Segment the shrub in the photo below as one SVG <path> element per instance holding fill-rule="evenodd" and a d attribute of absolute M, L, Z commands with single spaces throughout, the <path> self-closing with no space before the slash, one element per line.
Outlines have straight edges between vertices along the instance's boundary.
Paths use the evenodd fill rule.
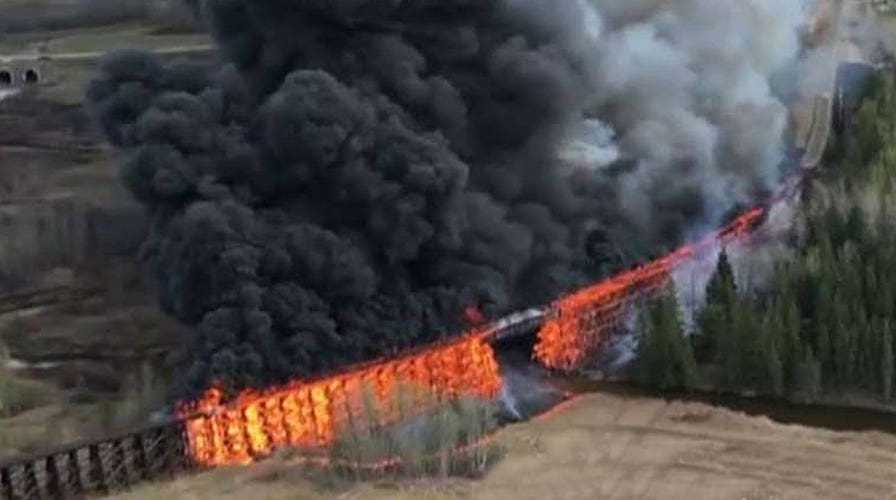
<path fill-rule="evenodd" d="M 0 344 L 0 418 L 10 417 L 45 404 L 51 400 L 51 389 L 41 382 L 17 377 L 7 369 L 8 356 L 4 348 Z"/>
<path fill-rule="evenodd" d="M 439 404 L 420 404 L 419 391 L 405 388 L 396 391 L 394 407 L 399 412 L 396 422 L 384 422 L 382 416 L 383 411 L 373 400 L 370 391 L 364 391 L 361 415 L 346 423 L 329 449 L 328 462 L 332 473 L 357 479 L 390 476 L 408 477 L 461 475 L 479 476 L 500 456 L 500 449 L 487 439 L 496 427 L 494 404 L 472 397 L 461 397 Z M 422 413 L 414 409 L 428 406 L 435 409 Z"/>
<path fill-rule="evenodd" d="M 153 370 L 149 364 L 144 364 L 138 374 L 133 374 L 127 378 L 123 386 L 118 400 L 107 405 L 103 409 L 103 425 L 108 428 L 125 429 L 139 425 L 147 422 L 152 412 L 159 409 L 166 403 L 167 385 Z"/>

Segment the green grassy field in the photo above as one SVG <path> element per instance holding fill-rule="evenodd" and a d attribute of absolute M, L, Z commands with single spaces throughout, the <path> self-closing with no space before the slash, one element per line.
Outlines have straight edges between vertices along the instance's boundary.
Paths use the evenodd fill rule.
<path fill-rule="evenodd" d="M 98 62 L 94 60 L 62 61 L 54 65 L 53 72 L 49 82 L 41 89 L 41 97 L 47 100 L 67 104 L 76 104 L 83 101 L 88 83 L 96 72 Z"/>
<path fill-rule="evenodd" d="M 120 48 L 131 48 L 152 49 L 201 45 L 212 43 L 206 34 L 179 34 L 158 33 L 156 27 L 137 26 L 123 26 L 112 29 L 95 29 L 53 35 L 46 44 L 49 53 L 84 52 L 103 51 Z"/>
<path fill-rule="evenodd" d="M 96 71 L 97 58 L 53 61 L 54 55 L 78 53 L 100 54 L 113 50 L 127 48 L 154 50 L 211 45 L 209 36 L 202 33 L 168 33 L 159 26 L 129 23 L 98 28 L 71 30 L 31 32 L 0 37 L 0 58 L 25 54 L 35 54 L 40 52 L 50 58 L 48 80 L 41 90 L 41 98 L 66 104 L 75 104 L 82 101 L 86 85 Z"/>
<path fill-rule="evenodd" d="M 47 185 L 46 194 L 50 197 L 70 196 L 87 202 L 93 200 L 104 205 L 118 205 L 135 203 L 132 197 L 119 182 L 117 165 L 112 158 L 103 154 L 84 164 L 79 164 L 51 173 L 46 181 Z M 68 96 L 59 91 L 55 96 L 61 99 L 66 97 L 73 101 L 80 99 L 83 94 L 83 89 L 78 89 L 76 85 L 70 85 L 68 89 L 62 87 L 58 90 L 68 92 Z M 58 89 L 48 88 L 49 98 L 54 98 L 53 93 Z"/>
<path fill-rule="evenodd" d="M 59 53 L 102 51 L 127 47 L 149 49 L 207 44 L 211 41 L 205 33 L 166 33 L 159 26 L 131 23 L 96 28 L 53 31 L 39 31 L 8 35 L 0 38 L 0 55 L 10 55 L 37 50 L 38 46 L 43 45 L 50 54 Z"/>

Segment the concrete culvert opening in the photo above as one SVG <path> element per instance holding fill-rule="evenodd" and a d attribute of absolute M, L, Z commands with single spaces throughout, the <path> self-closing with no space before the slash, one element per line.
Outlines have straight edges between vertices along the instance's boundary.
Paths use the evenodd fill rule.
<path fill-rule="evenodd" d="M 6 69 L 0 69 L 0 87 L 7 87 L 12 86 L 13 82 L 13 77 L 12 72 Z"/>
<path fill-rule="evenodd" d="M 29 68 L 24 72 L 23 79 L 25 83 L 31 85 L 40 83 L 40 75 L 37 69 Z"/>

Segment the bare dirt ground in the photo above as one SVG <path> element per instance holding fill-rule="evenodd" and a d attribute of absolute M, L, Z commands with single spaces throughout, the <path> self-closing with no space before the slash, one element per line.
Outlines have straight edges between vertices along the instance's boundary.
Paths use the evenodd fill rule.
<path fill-rule="evenodd" d="M 296 466 L 270 461 L 245 468 L 219 470 L 169 483 L 156 485 L 115 497 L 124 500 L 172 499 L 221 499 L 292 500 L 341 498 L 346 500 L 425 499 L 515 500 L 710 499 L 896 499 L 896 436 L 879 433 L 836 432 L 775 423 L 760 417 L 751 417 L 699 403 L 668 402 L 660 399 L 594 394 L 579 398 L 541 418 L 502 429 L 498 438 L 507 449 L 507 456 L 480 481 L 420 482 L 354 485 L 335 491 L 313 486 Z"/>

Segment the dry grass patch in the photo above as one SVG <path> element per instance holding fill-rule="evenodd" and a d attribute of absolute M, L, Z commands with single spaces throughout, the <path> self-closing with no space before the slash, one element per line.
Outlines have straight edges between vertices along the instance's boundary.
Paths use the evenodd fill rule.
<path fill-rule="evenodd" d="M 58 398 L 54 387 L 39 381 L 18 377 L 8 368 L 9 358 L 5 348 L 0 343 L 0 418 L 8 418 L 48 403 Z"/>

